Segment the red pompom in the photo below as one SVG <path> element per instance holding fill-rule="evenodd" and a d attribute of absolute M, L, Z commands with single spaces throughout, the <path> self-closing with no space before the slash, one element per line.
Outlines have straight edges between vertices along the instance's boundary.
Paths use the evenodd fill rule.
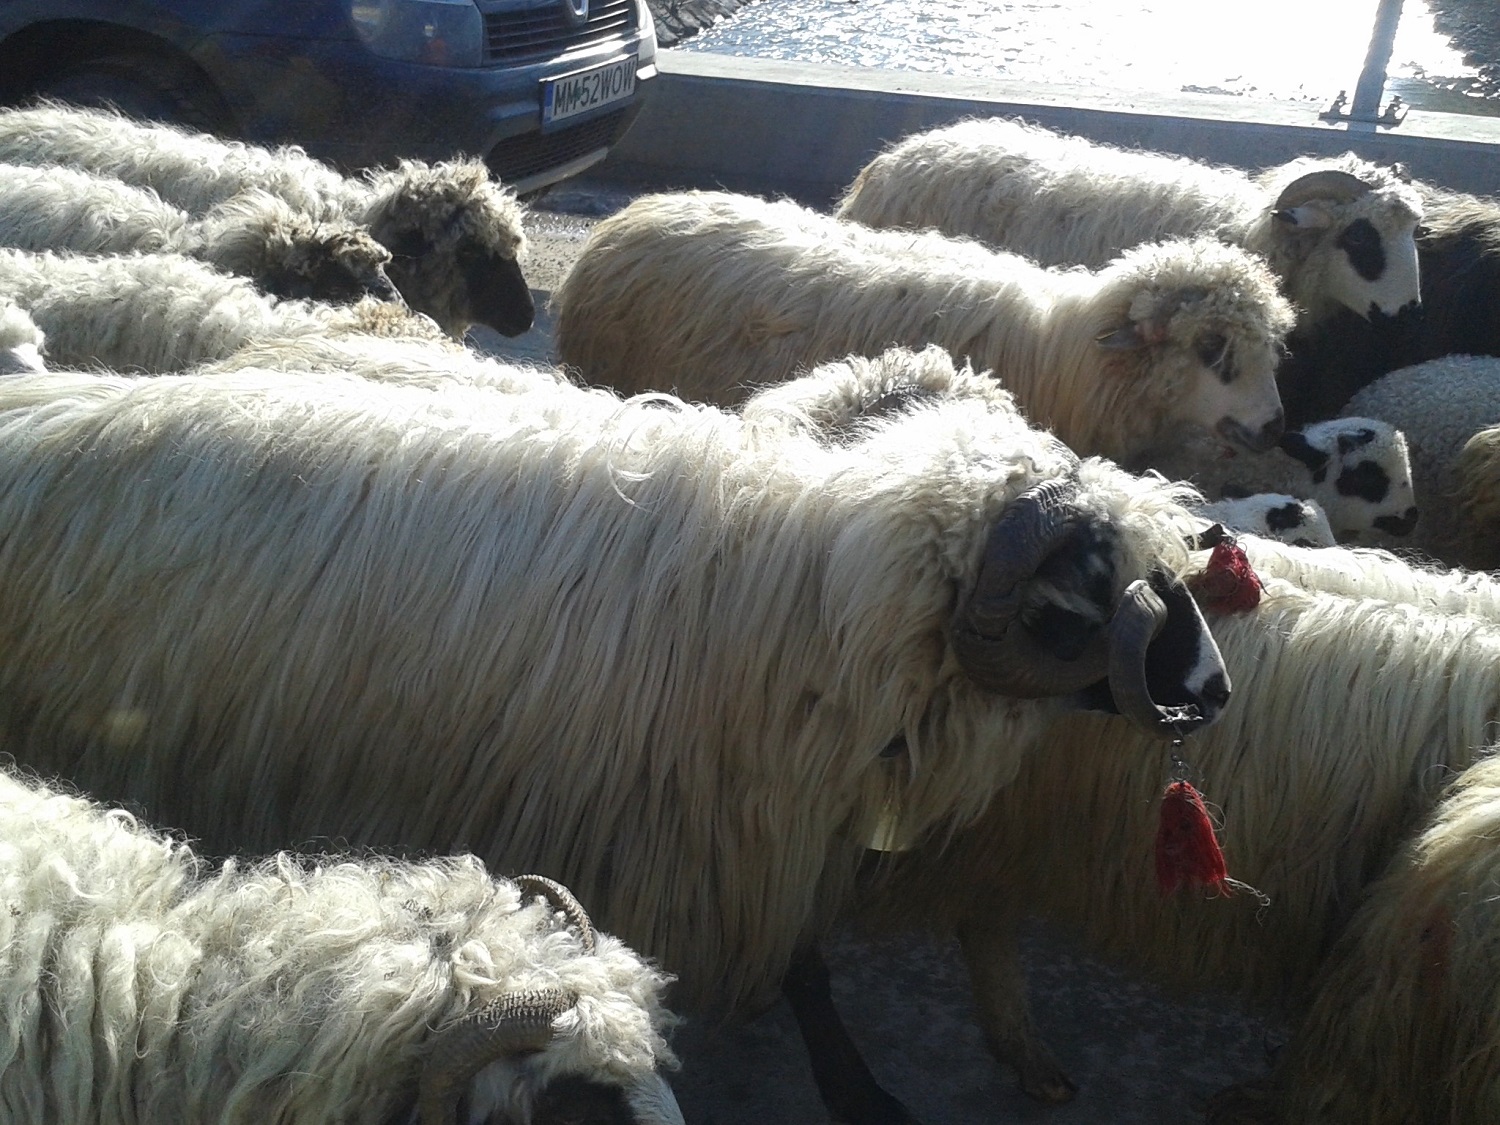
<path fill-rule="evenodd" d="M 1184 885 L 1206 887 L 1217 894 L 1228 895 L 1226 864 L 1201 796 L 1189 782 L 1180 780 L 1168 784 L 1162 799 L 1155 851 L 1157 881 L 1162 894 L 1171 894 Z"/>
<path fill-rule="evenodd" d="M 1214 546 L 1205 570 L 1190 581 L 1189 586 L 1199 597 L 1205 609 L 1218 613 L 1248 612 L 1258 605 L 1263 586 L 1244 552 L 1233 539 L 1225 538 Z"/>

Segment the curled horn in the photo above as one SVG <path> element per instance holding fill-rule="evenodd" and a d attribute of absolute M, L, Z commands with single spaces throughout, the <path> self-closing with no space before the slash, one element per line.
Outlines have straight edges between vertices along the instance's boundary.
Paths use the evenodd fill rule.
<path fill-rule="evenodd" d="M 1313 200 L 1326 200 L 1338 203 L 1347 203 L 1372 191 L 1372 186 L 1351 173 L 1332 169 L 1323 169 L 1300 176 L 1285 187 L 1274 204 L 1274 210 L 1278 211 L 1291 209 Z"/>
<path fill-rule="evenodd" d="M 954 614 L 949 635 L 958 661 L 970 678 L 982 688 L 1024 698 L 1067 694 L 1104 678 L 1107 670 L 1107 656 L 1102 638 L 1074 660 L 1064 662 L 1045 650 L 1016 626 L 1022 602 L 1017 589 L 1079 525 L 1082 513 L 1075 503 L 1079 484 L 1071 478 L 1050 480 L 1028 490 L 1010 504 L 990 532 L 976 580 Z"/>
<path fill-rule="evenodd" d="M 512 881 L 524 895 L 528 893 L 545 898 L 552 907 L 563 914 L 569 923 L 578 933 L 585 953 L 595 953 L 596 933 L 588 915 L 583 907 L 567 887 L 555 881 L 540 875 L 529 874 L 515 876 Z"/>
<path fill-rule="evenodd" d="M 506 1056 L 538 1051 L 546 1047 L 554 1035 L 553 1022 L 576 1003 L 576 998 L 555 988 L 504 995 L 480 1011 L 457 1021 L 433 1036 L 420 1082 L 418 1097 L 418 1125 L 454 1125 L 456 1107 L 472 1078 L 488 1064 Z"/>
<path fill-rule="evenodd" d="M 1128 586 L 1110 623 L 1109 682 L 1111 693 L 1120 713 L 1146 730 L 1170 739 L 1202 724 L 1202 716 L 1197 706 L 1163 707 L 1152 698 L 1146 677 L 1146 656 L 1149 645 L 1161 631 L 1168 618 L 1168 608 L 1146 579 L 1137 579 Z"/>

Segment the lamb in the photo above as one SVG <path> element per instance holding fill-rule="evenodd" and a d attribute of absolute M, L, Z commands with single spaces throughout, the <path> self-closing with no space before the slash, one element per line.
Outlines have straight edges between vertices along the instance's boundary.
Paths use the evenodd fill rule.
<path fill-rule="evenodd" d="M 1026 1090 L 1053 1101 L 1069 1098 L 1073 1086 L 1034 1032 L 1013 939 L 1018 919 L 1032 912 L 1082 937 L 1091 948 L 1181 986 L 1236 991 L 1261 1004 L 1297 1013 L 1324 972 L 1324 953 L 1348 925 L 1359 899 L 1436 800 L 1446 781 L 1487 752 L 1500 722 L 1500 624 L 1471 615 L 1435 613 L 1423 606 L 1327 594 L 1270 578 L 1257 611 L 1210 618 L 1241 702 L 1180 750 L 1200 785 L 1222 811 L 1220 835 L 1232 874 L 1269 897 L 1160 896 L 1152 847 L 1159 795 L 1170 766 L 1126 729 L 1113 733 L 1082 715 L 1052 726 L 1044 753 L 1028 756 L 1013 784 L 999 791 L 984 817 L 945 846 L 939 837 L 895 858 L 868 915 L 877 925 L 933 926 L 958 933 L 973 979 L 987 1041 L 999 1057 L 1017 1067 Z M 1421 1062 L 1403 1054 L 1411 1041 L 1393 1035 L 1380 1062 L 1402 1075 Z M 1459 1014 L 1458 1002 L 1435 999 L 1413 1035 Z M 1379 1098 L 1367 1088 L 1363 1114 L 1337 1120 L 1411 1120 L 1381 1115 Z M 1452 1058 L 1481 1055 L 1486 1036 L 1456 1044 Z M 1337 701 L 1307 685 L 1338 684 Z"/>
<path fill-rule="evenodd" d="M 1316 500 L 1304 499 L 1289 494 L 1262 492 L 1232 499 L 1228 498 L 1196 505 L 1194 511 L 1231 532 L 1251 534 L 1300 546 L 1316 548 L 1335 546 L 1337 540 L 1326 513 Z"/>
<path fill-rule="evenodd" d="M 1472 453 L 1467 458 L 1468 467 L 1460 477 L 1459 463 L 1467 442 L 1482 430 L 1500 424 L 1500 357 L 1450 356 L 1390 372 L 1356 393 L 1346 406 L 1346 412 L 1380 418 L 1404 431 L 1410 448 L 1413 483 L 1421 513 L 1410 544 L 1449 565 L 1481 569 L 1500 568 L 1500 523 L 1482 518 L 1500 477 L 1474 469 L 1484 463 Z"/>
<path fill-rule="evenodd" d="M 1073 455 L 1006 404 L 942 403 L 893 415 L 850 445 L 755 432 L 736 416 L 659 397 L 624 403 L 602 421 L 575 387 L 509 394 L 457 386 L 439 392 L 349 377 L 255 372 L 216 377 L 18 376 L 0 383 L 0 696 L 10 754 L 201 836 L 211 849 L 258 850 L 321 837 L 363 846 L 472 851 L 497 870 L 544 870 L 573 888 L 611 931 L 679 977 L 678 1005 L 748 1011 L 772 998 L 793 950 L 832 915 L 853 872 L 843 832 L 891 796 L 890 763 L 909 764 L 894 790 L 902 831 L 975 817 L 1050 721 L 1092 691 L 1162 737 L 1215 719 L 1230 686 L 1190 598 L 1174 580 L 1190 519 L 1173 489 Z"/>
<path fill-rule="evenodd" d="M 42 358 L 45 346 L 44 335 L 27 313 L 4 299 L 0 299 L 0 375 L 42 371 L 46 368 Z"/>
<path fill-rule="evenodd" d="M 1267 448 L 1281 435 L 1281 413 L 1272 378 L 1277 351 L 1293 317 L 1266 269 L 1248 254 L 1207 239 L 1138 248 L 1100 272 L 1045 270 L 1019 258 L 934 234 L 872 231 L 795 205 L 721 193 L 646 195 L 597 225 L 573 269 L 554 295 L 558 356 L 587 380 L 630 392 L 656 388 L 723 405 L 738 402 L 756 385 L 773 383 L 845 353 L 875 354 L 894 341 L 909 347 L 938 343 L 961 359 L 993 372 L 1035 423 L 1051 430 L 1079 453 L 1121 460 L 1162 444 L 1185 423 L 1195 422 L 1246 448 Z"/>
<path fill-rule="evenodd" d="M 49 361 L 60 368 L 95 366 L 152 373 L 178 372 L 229 356 L 253 341 L 326 335 L 372 334 L 435 341 L 443 336 L 431 321 L 388 302 L 367 299 L 349 307 L 306 301 L 280 301 L 261 294 L 249 280 L 220 273 L 206 264 L 177 254 L 146 254 L 97 257 L 0 249 L 0 298 L 22 308 L 46 335 Z"/>
<path fill-rule="evenodd" d="M 268 295 L 347 303 L 368 295 L 388 300 L 400 298 L 384 270 L 392 255 L 365 231 L 340 222 L 315 222 L 272 195 L 254 191 L 241 193 L 197 219 L 161 200 L 153 191 L 73 169 L 0 165 L 0 246 L 38 251 L 51 250 L 99 254 L 139 252 L 176 252 L 199 258 L 224 271 L 250 278 Z"/>
<path fill-rule="evenodd" d="M 1189 480 L 1213 501 L 1230 501 L 1262 493 L 1280 493 L 1317 502 L 1338 541 L 1353 544 L 1399 546 L 1415 529 L 1419 515 L 1406 436 L 1392 425 L 1377 419 L 1356 416 L 1313 424 L 1284 434 L 1277 449 L 1256 453 L 1227 450 L 1209 434 L 1190 434 L 1173 448 L 1143 459 L 1167 478 Z M 1235 525 L 1238 530 L 1256 530 Z"/>
<path fill-rule="evenodd" d="M 1360 389 L 1386 373 L 1453 354 L 1500 356 L 1500 201 L 1452 191 L 1419 180 L 1413 185 L 1422 194 L 1425 216 L 1416 243 L 1424 293 L 1423 306 L 1366 324 L 1346 316 L 1334 316 L 1307 334 L 1297 333 L 1279 377 L 1289 417 L 1295 424 L 1335 416 Z"/>
<path fill-rule="evenodd" d="M 407 161 L 360 179 L 346 177 L 292 145 L 274 149 L 222 140 L 169 125 L 139 122 L 112 111 L 81 109 L 54 103 L 0 112 L 0 163 L 53 164 L 89 171 L 155 190 L 165 201 L 199 216 L 247 191 L 258 190 L 277 197 L 315 221 L 351 223 L 364 228 L 394 256 L 387 270 L 399 293 L 414 310 L 430 316 L 448 333 L 459 338 L 472 324 L 484 324 L 509 337 L 527 332 L 534 320 L 534 300 L 522 272 L 526 251 L 522 208 L 512 192 L 493 182 L 481 160 L 465 159 L 435 164 Z"/>
<path fill-rule="evenodd" d="M 1400 171 L 1372 165 L 1351 153 L 1335 158 L 1302 158 L 1255 175 L 1165 154 L 1121 149 L 1005 118 L 972 118 L 905 138 L 865 165 L 837 207 L 840 217 L 879 227 L 931 228 L 1032 257 L 1043 264 L 1100 267 L 1131 246 L 1176 237 L 1211 235 L 1265 257 L 1297 308 L 1300 328 L 1318 323 L 1343 308 L 1365 319 L 1377 312 L 1393 315 L 1420 299 L 1415 231 L 1424 214 L 1421 197 Z"/>
<path fill-rule="evenodd" d="M 542 878 L 492 879 L 472 856 L 409 862 L 367 857 L 303 859 L 283 853 L 257 863 L 212 866 L 173 836 L 141 827 L 132 816 L 5 770 L 0 776 L 0 944 L 0 1013 L 0 1096 L 11 1119 L 104 1125 L 285 1122 L 447 1125 L 464 1105 L 465 1119 L 558 1125 L 571 1122 L 680 1125 L 682 1117 L 657 1067 L 675 1062 L 662 1034 L 670 1022 L 659 1001 L 667 978 L 613 937 L 597 933 L 566 888 Z"/>
<path fill-rule="evenodd" d="M 1265 1121 L 1398 1125 L 1439 1121 L 1456 1125 L 1484 1125 L 1500 1114 L 1500 1073 L 1492 1047 L 1500 1033 L 1494 936 L 1497 931 L 1494 889 L 1500 876 L 1495 824 L 1500 816 L 1500 756 L 1491 755 L 1468 768 L 1445 795 L 1433 817 L 1381 879 L 1324 966 L 1317 993 L 1294 1036 L 1281 1053 L 1257 1116 Z M 1243 1090 L 1216 1100 L 1214 1121 L 1232 1106 L 1242 1106 L 1238 1121 L 1246 1121 Z"/>

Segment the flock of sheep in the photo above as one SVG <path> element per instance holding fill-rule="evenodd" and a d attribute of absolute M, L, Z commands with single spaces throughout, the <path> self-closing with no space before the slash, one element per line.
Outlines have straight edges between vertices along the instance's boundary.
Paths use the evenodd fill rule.
<path fill-rule="evenodd" d="M 19 1121 L 671 1125 L 671 1009 L 733 1017 L 790 999 L 831 1113 L 854 1125 L 916 1122 L 860 1068 L 830 1002 L 817 942 L 838 921 L 958 935 L 989 1045 L 1038 1098 L 1065 1101 L 1074 1087 L 1033 1026 L 1015 944 L 1019 921 L 1039 915 L 1121 962 L 1288 1012 L 1296 1031 L 1263 1084 L 1226 1091 L 1209 1111 L 1216 1122 L 1483 1123 L 1500 1119 L 1500 958 L 1496 954 L 1500 585 L 1500 284 L 1500 208 L 1355 159 L 1302 160 L 1257 176 L 1060 136 L 1013 121 L 975 120 L 907 139 L 869 163 L 832 214 L 722 192 L 647 195 L 600 223 L 556 294 L 558 368 L 506 364 L 463 345 L 473 324 L 519 335 L 533 324 L 520 205 L 475 162 L 415 163 L 349 178 L 309 158 L 53 104 L 0 113 L 0 746 L 14 762 L 0 783 L 0 1119 Z M 1262 895 L 1159 894 L 1154 821 L 1175 745 L 1214 804 L 1232 875 Z"/>

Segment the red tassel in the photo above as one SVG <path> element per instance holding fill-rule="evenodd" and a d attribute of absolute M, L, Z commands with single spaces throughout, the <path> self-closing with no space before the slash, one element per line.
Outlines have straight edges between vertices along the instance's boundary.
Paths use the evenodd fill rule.
<path fill-rule="evenodd" d="M 1183 885 L 1206 887 L 1217 894 L 1228 896 L 1227 867 L 1201 796 L 1188 781 L 1180 780 L 1168 784 L 1163 796 L 1155 848 L 1157 883 L 1162 894 L 1171 894 Z"/>
<path fill-rule="evenodd" d="M 1245 553 L 1233 539 L 1226 538 L 1214 546 L 1207 565 L 1203 571 L 1189 582 L 1190 588 L 1198 595 L 1205 609 L 1221 614 L 1253 611 L 1259 603 L 1262 586 Z"/>

